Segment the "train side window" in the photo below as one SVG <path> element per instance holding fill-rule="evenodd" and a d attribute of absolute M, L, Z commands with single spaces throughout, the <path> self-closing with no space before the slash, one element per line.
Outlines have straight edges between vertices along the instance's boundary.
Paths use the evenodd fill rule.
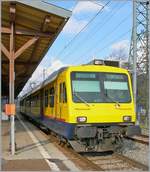
<path fill-rule="evenodd" d="M 50 107 L 54 107 L 54 88 L 53 86 L 50 90 Z"/>
<path fill-rule="evenodd" d="M 63 103 L 66 103 L 67 101 L 67 97 L 66 86 L 65 82 L 63 82 Z"/>
<path fill-rule="evenodd" d="M 48 90 L 45 90 L 45 107 L 48 107 Z"/>

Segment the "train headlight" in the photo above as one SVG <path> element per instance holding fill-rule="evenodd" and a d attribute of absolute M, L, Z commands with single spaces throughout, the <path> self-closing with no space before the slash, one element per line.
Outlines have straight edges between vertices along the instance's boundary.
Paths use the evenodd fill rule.
<path fill-rule="evenodd" d="M 123 121 L 128 122 L 132 121 L 131 120 L 131 116 L 123 116 Z"/>
<path fill-rule="evenodd" d="M 77 116 L 77 122 L 81 122 L 79 123 L 86 122 L 87 121 L 87 117 L 83 116 L 79 116 L 78 118 Z"/>
<path fill-rule="evenodd" d="M 104 65 L 104 61 L 102 60 L 94 60 L 94 64 L 97 65 Z"/>

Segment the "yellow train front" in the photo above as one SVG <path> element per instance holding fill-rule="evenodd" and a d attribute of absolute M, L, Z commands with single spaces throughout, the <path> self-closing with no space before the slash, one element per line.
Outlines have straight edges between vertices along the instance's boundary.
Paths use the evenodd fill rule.
<path fill-rule="evenodd" d="M 116 67 L 101 65 L 82 65 L 80 66 L 76 66 L 66 67 L 54 73 L 45 81 L 42 84 L 22 98 L 21 103 L 21 112 L 29 116 L 35 120 L 59 135 L 61 140 L 65 140 L 71 144 L 77 151 L 102 151 L 112 149 L 119 145 L 121 140 L 122 136 L 138 134 L 141 130 L 135 125 L 136 119 L 132 90 L 131 81 L 129 74 L 127 70 Z"/>

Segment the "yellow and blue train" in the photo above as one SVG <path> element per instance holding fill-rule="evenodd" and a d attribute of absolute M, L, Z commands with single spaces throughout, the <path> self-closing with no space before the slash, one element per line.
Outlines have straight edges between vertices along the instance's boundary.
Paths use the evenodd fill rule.
<path fill-rule="evenodd" d="M 102 65 L 81 65 L 77 66 L 64 67 L 50 75 L 45 81 L 23 97 L 20 102 L 20 111 L 30 117 L 59 135 L 61 139 L 68 141 L 77 151 L 83 150 L 106 150 L 110 145 L 112 146 L 116 145 L 123 135 L 130 135 L 139 133 L 139 129 L 135 125 L 136 119 L 130 75 L 127 70 L 117 67 Z"/>

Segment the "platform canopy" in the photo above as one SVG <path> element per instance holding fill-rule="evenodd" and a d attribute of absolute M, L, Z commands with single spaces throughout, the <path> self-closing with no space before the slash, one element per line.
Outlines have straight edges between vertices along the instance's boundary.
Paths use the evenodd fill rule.
<path fill-rule="evenodd" d="M 53 5 L 43 1 L 34 0 L 34 1 L 29 0 L 23 1 L 25 0 L 19 0 L 15 1 L 2 1 L 2 10 L 1 12 L 2 16 L 1 20 L 2 24 L 1 28 L 2 36 L 2 44 L 1 42 L 2 48 L 2 95 L 9 96 L 9 58 L 12 41 L 13 41 L 14 48 L 15 68 L 15 97 L 17 96 L 24 86 L 50 47 L 68 20 L 71 15 L 71 12 L 62 8 Z M 10 38 L 12 33 L 11 26 L 12 21 L 14 24 L 14 30 L 13 28 L 14 35 L 12 40 Z"/>

